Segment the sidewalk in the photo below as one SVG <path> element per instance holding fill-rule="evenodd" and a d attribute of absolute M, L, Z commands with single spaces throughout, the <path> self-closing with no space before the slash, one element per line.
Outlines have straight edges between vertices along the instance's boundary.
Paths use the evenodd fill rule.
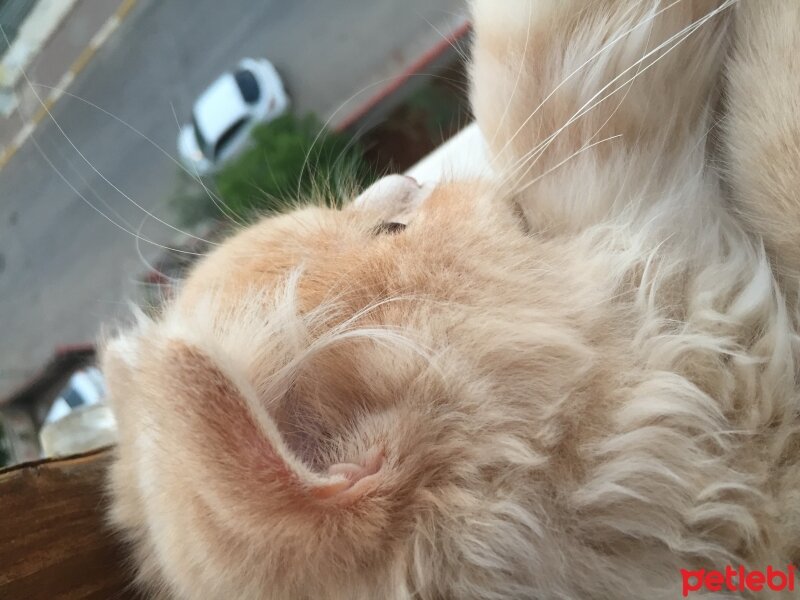
<path fill-rule="evenodd" d="M 91 60 L 95 53 L 135 5 L 136 0 L 41 0 L 21 29 L 20 34 L 3 57 L 2 76 L 13 92 L 14 98 L 8 104 L 9 114 L 0 117 L 0 170 L 6 164 L 76 77 Z M 13 68 L 14 64 L 22 64 L 23 72 Z"/>

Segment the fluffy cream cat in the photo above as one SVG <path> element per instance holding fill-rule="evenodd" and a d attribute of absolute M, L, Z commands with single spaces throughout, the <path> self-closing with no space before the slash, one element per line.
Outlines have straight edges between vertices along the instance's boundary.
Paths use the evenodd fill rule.
<path fill-rule="evenodd" d="M 447 181 L 430 190 L 402 177 L 387 180 L 341 211 L 312 207 L 265 220 L 235 236 L 199 263 L 161 318 L 145 321 L 106 345 L 103 363 L 121 435 L 111 479 L 111 520 L 132 543 L 141 585 L 153 595 L 184 599 L 563 599 L 676 598 L 686 591 L 685 570 L 786 568 L 800 559 L 800 457 L 797 298 L 800 256 L 800 2 L 792 0 L 475 0 L 474 111 L 502 177 L 484 181 Z M 724 588 L 713 598 L 748 596 L 746 591 Z"/>

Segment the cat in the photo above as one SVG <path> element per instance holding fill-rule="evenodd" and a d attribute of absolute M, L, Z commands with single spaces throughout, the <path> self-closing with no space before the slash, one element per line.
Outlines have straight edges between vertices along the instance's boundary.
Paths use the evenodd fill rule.
<path fill-rule="evenodd" d="M 340 210 L 308 206 L 245 228 L 199 262 L 161 316 L 139 322 L 105 343 L 102 363 L 121 434 L 109 480 L 110 521 L 130 543 L 140 586 L 152 597 L 191 599 L 599 599 L 703 597 L 749 597 L 746 589 L 687 583 L 686 574 L 727 568 L 791 570 L 800 560 L 800 395 L 798 385 L 798 290 L 800 267 L 800 73 L 793 61 L 800 49 L 800 3 L 793 0 L 475 0 L 470 96 L 496 175 L 421 186 L 411 178 L 393 175 Z"/>

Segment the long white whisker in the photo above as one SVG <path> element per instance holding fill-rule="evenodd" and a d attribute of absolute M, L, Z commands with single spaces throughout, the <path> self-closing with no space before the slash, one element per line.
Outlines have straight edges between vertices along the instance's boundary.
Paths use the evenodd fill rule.
<path fill-rule="evenodd" d="M 68 164 L 71 170 L 75 173 L 82 183 L 89 191 L 93 197 L 118 219 L 123 225 L 129 229 L 133 229 L 133 227 L 127 219 L 126 219 L 102 197 L 83 175 L 71 159 L 59 148 L 57 144 L 54 144 L 56 153 Z M 19 114 L 22 115 L 22 109 Z"/>
<path fill-rule="evenodd" d="M 380 86 L 392 81 L 407 77 L 403 74 L 383 78 L 365 86 L 343 101 L 339 106 L 326 120 L 313 140 L 305 156 L 303 164 L 300 171 L 296 194 L 299 199 L 302 188 L 302 177 L 308 167 L 310 157 L 314 148 L 322 136 L 328 129 L 331 123 L 342 110 L 353 100 L 367 91 L 377 86 Z M 414 73 L 408 77 L 421 76 L 427 77 L 432 75 L 425 73 Z"/>
<path fill-rule="evenodd" d="M 533 2 L 529 2 L 529 10 L 527 26 L 526 37 L 519 68 L 512 91 L 507 102 L 503 113 L 496 128 L 491 140 L 488 145 L 492 147 L 505 121 L 518 89 L 521 78 L 526 66 L 525 58 L 527 54 L 530 38 L 532 15 L 532 10 Z"/>
<path fill-rule="evenodd" d="M 148 268 L 151 272 L 155 272 L 159 275 L 172 283 L 173 281 L 177 281 L 164 273 L 159 269 L 154 266 L 151 262 L 147 260 L 142 251 L 139 243 L 142 238 L 141 233 L 148 217 L 145 214 L 136 232 L 135 249 L 140 260 L 146 268 Z"/>
<path fill-rule="evenodd" d="M 49 166 L 76 196 L 110 223 L 119 229 L 135 238 L 137 237 L 135 233 L 129 229 L 115 221 L 86 198 L 66 177 L 57 167 L 45 152 L 36 139 L 35 134 L 31 134 L 30 138 L 37 151 Z M 31 84 L 31 82 L 25 70 L 21 68 L 21 72 L 27 84 L 43 108 L 55 123 L 55 119 Z M 160 248 L 180 253 L 202 256 L 201 254 L 182 250 L 163 245 L 146 238 L 140 238 L 144 241 Z M 0 33 L 8 46 L 10 45 L 8 37 L 3 26 L 0 24 Z M 24 124 L 30 124 L 30 121 Z"/>
<path fill-rule="evenodd" d="M 124 232 L 147 243 L 163 249 L 183 254 L 198 256 L 203 256 L 204 254 L 179 249 L 161 244 L 144 237 L 137 236 L 135 232 L 119 224 L 92 203 L 78 190 L 74 186 L 56 166 L 43 150 L 36 139 L 34 135 L 31 135 L 31 140 L 38 152 L 48 165 L 52 169 L 74 194 L 79 197 L 82 201 L 99 214 L 110 223 Z"/>
<path fill-rule="evenodd" d="M 59 94 L 81 102 L 113 119 L 149 143 L 172 162 L 188 175 L 194 178 L 193 173 L 186 168 L 177 158 L 140 130 L 111 112 L 94 103 L 87 99 L 72 93 L 64 89 L 39 83 L 31 82 L 32 86 L 58 92 Z"/>
<path fill-rule="evenodd" d="M 52 114 L 51 110 L 43 100 L 29 78 L 25 69 L 20 69 L 20 72 L 24 79 L 27 85 L 46 114 L 70 146 L 90 168 L 97 175 L 106 183 L 135 206 L 155 220 L 167 227 L 177 232 L 210 244 L 215 245 L 213 242 L 197 237 L 174 226 L 159 218 L 151 212 L 146 209 L 121 190 L 103 175 L 86 157 L 75 145 Z M 3 29 L 2 32 L 7 43 L 8 39 Z"/>
<path fill-rule="evenodd" d="M 586 144 L 578 150 L 552 167 L 529 182 L 517 190 L 517 192 L 523 192 L 544 177 L 562 166 L 576 156 L 602 143 L 623 137 L 622 134 L 617 134 L 589 144 Z"/>
<path fill-rule="evenodd" d="M 612 39 L 593 54 L 570 73 L 547 95 L 518 128 L 516 132 L 508 139 L 501 150 L 496 154 L 501 155 L 550 98 L 557 93 L 559 89 L 597 57 L 612 47 L 622 39 L 635 31 L 642 26 L 648 24 L 658 16 L 684 0 L 675 0 L 668 5 L 664 7 L 652 15 L 647 19 L 641 21 L 631 28 Z M 636 7 L 633 4 L 629 11 Z"/>
<path fill-rule="evenodd" d="M 195 181 L 200 184 L 207 195 L 215 202 L 222 200 L 214 192 L 207 187 L 202 179 L 197 173 L 193 173 L 186 168 L 178 159 L 151 138 L 135 127 L 123 119 L 87 99 L 72 93 L 64 89 L 39 83 L 31 82 L 33 86 L 58 92 L 59 94 L 81 102 L 113 119 L 149 143 Z M 232 217 L 223 211 L 223 213 L 228 219 Z M 177 118 L 173 108 L 173 113 L 177 122 Z"/>
<path fill-rule="evenodd" d="M 612 207 L 616 205 L 624 190 L 628 182 L 632 169 L 626 169 L 622 180 L 618 187 Z M 626 91 L 619 103 L 610 116 L 597 131 L 595 134 L 596 135 L 602 130 L 618 111 L 624 102 L 633 86 L 631 85 Z M 645 42 L 645 48 L 649 47 L 652 33 L 652 28 Z M 634 77 L 638 77 L 641 72 L 638 68 Z M 651 168 L 651 173 L 654 166 L 654 164 Z"/>
<path fill-rule="evenodd" d="M 356 145 L 360 143 L 362 135 L 367 128 L 367 125 L 362 125 L 351 137 L 340 152 L 339 155 L 333 163 L 331 167 L 331 173 L 335 172 L 340 166 L 347 155 Z M 345 198 L 341 198 L 342 203 L 344 203 L 348 200 Z"/>
<path fill-rule="evenodd" d="M 665 57 L 709 20 L 737 2 L 739 0 L 727 0 L 725 3 L 672 36 L 647 53 L 612 79 L 588 100 L 565 124 L 518 160 L 512 166 L 512 173 L 518 169 L 517 165 L 532 158 L 535 153 L 537 158 L 527 168 L 520 178 L 522 179 L 557 136 L 578 119 L 582 117 L 617 92 L 622 89 Z M 634 75 L 597 101 L 597 97 L 629 71 L 638 66 L 645 60 L 655 53 L 659 52 L 670 44 L 674 44 L 642 69 L 638 69 Z"/>
<path fill-rule="evenodd" d="M 191 172 L 178 162 L 180 161 L 174 161 L 202 187 L 208 197 L 221 214 L 231 220 L 234 224 L 245 225 L 244 220 L 236 215 L 219 196 L 212 192 L 206 185 L 195 166 Z M 179 130 L 181 126 L 173 103 L 170 103 L 171 110 L 176 124 Z"/>
<path fill-rule="evenodd" d="M 632 83 L 641 73 L 641 62 L 639 62 L 639 66 L 633 77 L 629 80 L 630 84 L 615 108 L 601 125 L 600 125 L 592 136 L 586 140 L 584 147 L 579 150 L 568 158 L 538 177 L 530 184 L 523 187 L 521 191 L 527 189 L 537 181 L 539 181 L 545 175 L 551 172 L 563 164 L 568 160 L 592 146 L 585 146 L 588 144 L 606 127 L 620 109 L 628 96 L 632 87 Z M 644 47 L 646 48 L 649 46 L 652 30 L 648 34 Z M 612 136 L 612 138 L 606 138 L 606 141 L 618 136 Z M 538 161 L 538 155 L 534 162 L 534 165 L 537 159 Z M 513 172 L 509 175 L 513 176 Z M 519 179 L 521 180 L 524 175 Z"/>
<path fill-rule="evenodd" d="M 450 46 L 463 61 L 468 61 L 469 59 L 465 51 L 457 47 L 455 43 L 451 38 L 453 36 L 447 36 L 417 9 L 413 9 L 421 19 L 422 19 Z"/>

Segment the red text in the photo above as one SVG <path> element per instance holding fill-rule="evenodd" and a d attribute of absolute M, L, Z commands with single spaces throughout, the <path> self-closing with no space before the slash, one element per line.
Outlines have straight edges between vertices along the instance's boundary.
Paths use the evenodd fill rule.
<path fill-rule="evenodd" d="M 685 598 L 692 592 L 704 590 L 713 592 L 720 591 L 750 591 L 757 592 L 766 590 L 779 591 L 795 591 L 795 565 L 788 565 L 786 569 L 782 570 L 768 566 L 765 572 L 756 570 L 748 571 L 741 565 L 736 569 L 730 565 L 725 567 L 725 571 L 701 569 L 697 570 L 689 570 L 681 569 L 682 581 L 682 594 Z"/>

